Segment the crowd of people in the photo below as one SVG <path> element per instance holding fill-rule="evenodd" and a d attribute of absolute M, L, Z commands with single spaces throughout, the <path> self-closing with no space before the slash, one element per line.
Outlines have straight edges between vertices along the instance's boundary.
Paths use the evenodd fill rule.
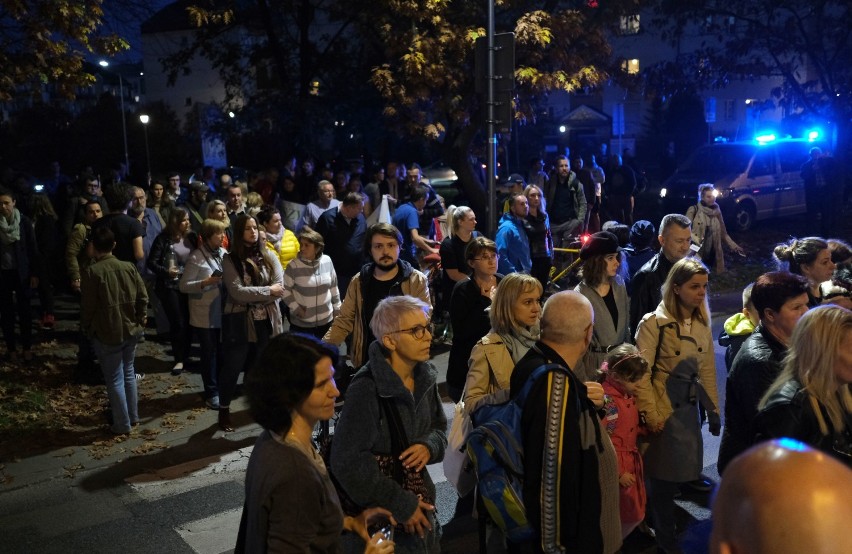
<path fill-rule="evenodd" d="M 531 544 L 509 544 L 510 551 L 616 552 L 629 533 L 652 529 L 663 552 L 679 552 L 674 501 L 682 485 L 708 491 L 701 428 L 706 421 L 712 434 L 722 434 L 719 471 L 761 440 L 790 436 L 852 467 L 852 250 L 843 240 L 812 237 L 791 240 L 773 249 L 780 270 L 764 274 L 745 290 L 742 313 L 730 317 L 721 339 L 730 351 L 726 403 L 720 406 L 707 290 L 711 272 L 725 271 L 723 247 L 743 251 L 727 234 L 710 184 L 698 187 L 698 203 L 685 214 L 667 214 L 656 230 L 650 221 L 632 221 L 632 201 L 621 205 L 622 221 L 601 222 L 603 170 L 560 156 L 553 174 L 527 186 L 522 176 L 511 180 L 495 241 L 480 235 L 472 208 L 449 206 L 422 178 L 420 167 L 391 164 L 367 177 L 314 175 L 310 160 L 284 173 L 265 172 L 249 183 L 223 175 L 219 179 L 196 177 L 185 186 L 176 172 L 144 189 L 116 182 L 103 186 L 93 174 L 82 174 L 77 189 L 54 193 L 58 214 L 42 193 L 22 203 L 15 192 L 0 189 L 0 306 L 7 359 L 25 363 L 32 359 L 30 289 L 51 296 L 51 283 L 80 294 L 81 329 L 76 380 L 107 385 L 113 433 L 127 433 L 139 422 L 134 354 L 150 309 L 173 355 L 173 376 L 189 369 L 192 343 L 199 343 L 205 406 L 217 412 L 220 430 L 233 431 L 230 408 L 242 372 L 253 417 L 265 428 L 251 457 L 238 550 L 299 549 L 328 552 L 440 552 L 441 529 L 434 512 L 435 488 L 424 466 L 442 461 L 447 443 L 447 423 L 430 358 L 434 320 L 445 312 L 454 331 L 446 388 L 478 425 L 491 413 L 481 408 L 511 402 L 542 364 L 562 368 L 534 384 L 522 408 L 525 510 L 537 537 Z M 580 281 L 574 290 L 548 295 L 553 252 L 580 230 L 594 231 L 580 249 Z M 343 345 L 356 374 L 344 376 L 348 386 L 331 453 L 324 462 L 311 443 L 313 427 L 332 416 L 339 394 L 334 375 L 343 369 L 335 348 Z M 66 265 L 62 284 L 48 268 L 55 260 L 38 238 L 36 218 L 52 214 L 61 223 Z M 443 275 L 433 283 L 420 269 L 432 257 L 440 257 Z M 376 516 L 392 520 L 393 535 L 366 531 Z M 387 202 L 389 221 L 367 222 L 367 217 Z M 290 494 L 312 499 L 294 512 Z M 41 325 L 52 325 L 53 314 L 43 313 Z M 619 182 L 630 175 L 615 164 Z M 438 217 L 446 217 L 445 237 Z"/>

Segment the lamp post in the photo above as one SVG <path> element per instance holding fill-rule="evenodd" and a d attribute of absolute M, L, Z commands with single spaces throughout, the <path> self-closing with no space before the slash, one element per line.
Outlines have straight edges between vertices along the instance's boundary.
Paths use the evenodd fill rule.
<path fill-rule="evenodd" d="M 138 117 L 140 121 L 143 125 L 145 141 L 146 156 L 147 168 L 147 183 L 150 188 L 151 182 L 151 172 L 150 157 L 148 137 L 147 128 L 150 118 L 147 114 L 142 114 Z"/>
<path fill-rule="evenodd" d="M 130 168 L 129 162 L 128 147 L 127 134 L 125 116 L 124 98 L 123 89 L 123 79 L 120 73 L 114 73 L 118 75 L 120 90 L 120 105 L 123 136 L 125 163 L 126 170 L 129 174 Z M 109 66 L 109 62 L 105 60 L 101 60 L 97 63 L 101 66 L 105 68 Z"/>

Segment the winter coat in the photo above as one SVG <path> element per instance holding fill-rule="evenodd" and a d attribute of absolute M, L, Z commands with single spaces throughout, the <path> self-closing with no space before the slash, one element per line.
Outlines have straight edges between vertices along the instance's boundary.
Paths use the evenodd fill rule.
<path fill-rule="evenodd" d="M 699 380 L 713 405 L 704 407 L 709 411 L 719 411 L 713 343 L 710 326 L 693 316 L 691 334 L 687 334 L 680 323 L 660 304 L 656 310 L 643 318 L 636 333 L 636 345 L 652 369 L 638 382 L 636 394 L 639 411 L 644 414 L 647 425 L 652 429 L 663 423 L 662 431 L 652 436 L 645 457 L 646 474 L 653 478 L 676 482 L 683 482 L 697 479 L 703 467 L 703 444 L 695 401 L 700 397 L 695 380 Z"/>
<path fill-rule="evenodd" d="M 324 336 L 322 340 L 339 346 L 351 333 L 352 337 L 352 349 L 349 355 L 354 367 L 360 367 L 364 362 L 367 355 L 363 344 L 365 332 L 369 325 L 369 318 L 373 315 L 364 313 L 363 306 L 366 295 L 366 287 L 375 267 L 374 262 L 364 265 L 359 273 L 351 280 L 339 313 L 334 319 L 331 327 Z M 418 298 L 431 305 L 426 277 L 403 260 L 398 260 L 399 274 L 399 285 L 392 289 L 392 296 L 408 295 Z"/>
<path fill-rule="evenodd" d="M 645 315 L 654 311 L 662 299 L 661 288 L 674 264 L 665 257 L 661 251 L 655 255 L 636 272 L 631 281 L 630 306 L 630 316 L 629 323 L 631 333 L 635 335 L 638 328 L 639 323 Z"/>
<path fill-rule="evenodd" d="M 223 263 L 223 280 L 227 293 L 223 314 L 245 313 L 249 306 L 259 304 L 265 307 L 269 315 L 269 319 L 272 329 L 271 336 L 275 336 L 283 332 L 283 325 L 278 298 L 271 295 L 270 290 L 271 285 L 278 283 L 283 285 L 283 271 L 277 258 L 269 252 L 267 257 L 272 263 L 272 272 L 268 285 L 247 284 L 235 265 L 232 255 L 225 255 Z"/>
<path fill-rule="evenodd" d="M 735 359 L 726 383 L 725 424 L 719 451 L 718 467 L 720 475 L 730 461 L 755 443 L 755 420 L 760 400 L 781 372 L 783 358 L 788 349 L 761 325 L 744 342 L 739 354 Z"/>
<path fill-rule="evenodd" d="M 725 357 L 726 369 L 730 373 L 735 357 L 748 337 L 754 332 L 755 328 L 748 316 L 740 312 L 733 315 L 726 320 L 723 326 L 723 330 L 719 337 L 718 341 L 720 345 L 726 348 Z"/>
<path fill-rule="evenodd" d="M 358 505 L 385 507 L 400 524 L 411 518 L 418 506 L 418 497 L 381 473 L 373 454 L 387 454 L 392 452 L 390 427 L 378 398 L 389 398 L 396 405 L 410 445 L 423 444 L 429 452 L 429 465 L 442 461 L 447 444 L 446 430 L 447 422 L 437 384 L 437 369 L 429 362 L 419 362 L 413 370 L 414 390 L 410 392 L 385 358 L 381 346 L 375 341 L 369 346 L 369 360 L 354 377 L 347 390 L 345 406 L 335 427 L 335 437 L 331 454 L 331 470 L 351 499 Z M 422 539 L 396 531 L 396 552 L 439 552 L 440 529 L 436 519 L 431 518 L 433 529 L 427 536 L 424 548 Z M 421 474 L 428 490 L 435 499 L 435 485 L 425 467 Z"/>
<path fill-rule="evenodd" d="M 466 409 L 471 413 L 476 410 L 477 405 L 491 395 L 491 403 L 499 403 L 508 399 L 511 375 L 515 365 L 511 354 L 499 334 L 492 331 L 480 339 L 473 348 L 470 355 L 464 400 Z"/>
<path fill-rule="evenodd" d="M 628 325 L 629 300 L 623 280 L 617 276 L 611 280 L 611 286 L 618 312 L 618 321 L 613 322 L 605 302 L 595 289 L 582 282 L 576 286 L 574 290 L 582 294 L 591 302 L 595 316 L 595 322 L 593 330 L 593 338 L 588 350 L 578 365 L 575 373 L 581 381 L 595 380 L 596 373 L 608 352 L 613 347 L 630 341 Z"/>
<path fill-rule="evenodd" d="M 505 275 L 515 272 L 529 273 L 532 267 L 529 240 L 525 228 L 525 221 L 507 212 L 500 219 L 499 226 L 495 240 L 499 257 L 498 266 L 498 272 Z"/>

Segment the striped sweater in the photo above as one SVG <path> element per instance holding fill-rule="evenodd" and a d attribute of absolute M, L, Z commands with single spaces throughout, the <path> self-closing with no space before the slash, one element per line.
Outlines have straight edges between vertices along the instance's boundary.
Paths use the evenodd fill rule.
<path fill-rule="evenodd" d="M 282 300 L 290 308 L 290 322 L 296 326 L 308 328 L 317 327 L 332 322 L 334 312 L 339 311 L 341 304 L 336 275 L 331 259 L 326 255 L 322 255 L 319 259 L 308 262 L 297 256 L 285 267 L 283 283 L 285 290 L 285 294 Z"/>

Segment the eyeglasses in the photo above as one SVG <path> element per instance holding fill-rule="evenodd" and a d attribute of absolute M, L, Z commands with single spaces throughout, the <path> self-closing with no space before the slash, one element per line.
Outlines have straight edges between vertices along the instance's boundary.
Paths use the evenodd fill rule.
<path fill-rule="evenodd" d="M 419 340 L 424 338 L 426 332 L 428 332 L 430 336 L 434 335 L 434 324 L 430 322 L 426 325 L 418 325 L 408 329 L 404 329 L 393 331 L 390 333 L 407 333 L 412 334 L 414 338 Z"/>

